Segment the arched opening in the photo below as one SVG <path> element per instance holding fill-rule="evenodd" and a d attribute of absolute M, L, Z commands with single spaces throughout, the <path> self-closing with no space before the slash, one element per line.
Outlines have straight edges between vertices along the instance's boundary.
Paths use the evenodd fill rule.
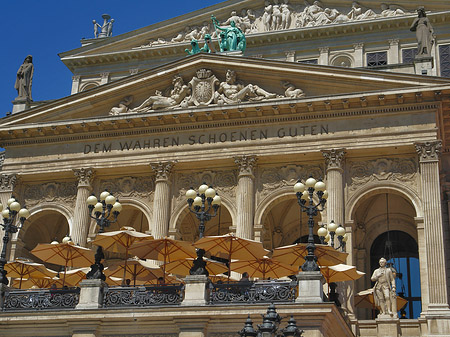
<path fill-rule="evenodd" d="M 299 242 L 307 242 L 307 237 L 309 232 L 308 225 L 308 216 L 303 212 L 302 213 L 295 195 L 280 197 L 272 201 L 267 208 L 262 218 L 262 223 L 265 230 L 263 241 L 264 248 L 272 250 L 277 247 L 293 244 Z M 314 217 L 314 235 L 317 231 L 318 227 L 318 222 L 321 221 L 320 211 L 319 214 Z M 319 238 L 315 235 L 315 242 L 320 243 Z"/>
<path fill-rule="evenodd" d="M 421 299 L 420 282 L 419 263 L 418 246 L 416 241 L 408 234 L 404 232 L 395 230 L 383 233 L 376 238 L 371 247 L 370 254 L 370 258 L 371 274 L 379 265 L 379 258 L 385 257 L 389 265 L 396 269 L 396 287 L 398 296 L 405 298 L 408 302 L 405 307 L 399 308 L 399 313 L 401 318 L 416 318 L 420 315 L 421 309 Z"/>
<path fill-rule="evenodd" d="M 136 231 L 144 233 L 150 229 L 149 225 L 149 221 L 145 213 L 140 209 L 132 205 L 128 205 L 124 204 L 122 210 L 118 217 L 116 222 L 111 224 L 109 228 L 105 228 L 105 232 L 117 231 L 124 226 L 129 227 L 133 227 Z M 96 228 L 96 222 L 92 220 L 91 225 L 91 233 L 97 233 L 99 228 Z"/>

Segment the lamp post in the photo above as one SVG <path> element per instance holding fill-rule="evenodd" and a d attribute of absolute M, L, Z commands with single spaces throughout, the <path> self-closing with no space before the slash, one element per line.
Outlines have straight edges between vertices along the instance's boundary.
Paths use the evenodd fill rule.
<path fill-rule="evenodd" d="M 339 247 L 336 248 L 345 251 L 345 247 L 347 239 L 347 235 L 345 232 L 345 228 L 341 225 L 336 224 L 333 220 L 326 226 L 328 227 L 323 226 L 318 229 L 317 233 L 320 239 L 322 244 L 327 243 L 331 240 L 331 245 L 334 249 L 334 238 L 336 235 L 339 242 Z"/>
<path fill-rule="evenodd" d="M 308 253 L 305 258 L 305 262 L 302 266 L 302 271 L 319 271 L 319 267 L 317 264 L 317 258 L 314 254 L 315 248 L 313 232 L 314 224 L 314 216 L 318 214 L 318 211 L 322 211 L 329 193 L 325 190 L 326 186 L 322 181 L 318 181 L 311 177 L 306 180 L 305 185 L 299 180 L 294 186 L 294 191 L 296 194 L 298 202 L 301 208 L 301 211 L 306 213 L 308 217 L 308 225 L 309 231 L 307 249 Z M 314 193 L 318 198 L 318 202 L 315 204 L 314 198 Z"/>
<path fill-rule="evenodd" d="M 3 245 L 1 254 L 0 259 L 0 284 L 8 285 L 9 282 L 6 276 L 7 272 L 4 267 L 7 262 L 6 258 L 7 254 L 7 247 L 9 242 L 9 238 L 10 234 L 15 233 L 20 229 L 21 229 L 25 221 L 30 215 L 29 211 L 24 207 L 22 209 L 20 203 L 16 201 L 15 197 L 11 197 L 7 203 L 7 207 L 3 210 L 3 206 L 0 202 L 0 208 L 1 214 L 3 218 L 3 224 L 0 224 L 5 232 L 3 239 Z M 20 225 L 15 225 L 17 215 L 19 218 Z"/>
<path fill-rule="evenodd" d="M 290 319 L 289 318 L 288 324 L 284 329 L 278 330 L 278 327 L 282 319 L 277 313 L 273 303 L 268 306 L 266 315 L 263 316 L 263 323 L 258 326 L 258 330 L 253 329 L 253 323 L 249 315 L 243 329 L 237 333 L 242 337 L 273 337 L 277 336 L 292 337 L 302 337 L 303 331 L 298 329 L 296 322 L 292 315 Z"/>
<path fill-rule="evenodd" d="M 100 194 L 100 202 L 93 194 L 87 198 L 87 202 L 90 213 L 90 217 L 95 220 L 99 228 L 98 233 L 104 233 L 104 228 L 109 226 L 117 221 L 118 216 L 122 209 L 122 206 L 116 198 L 106 190 Z M 105 281 L 106 277 L 103 273 L 104 265 L 100 262 L 105 257 L 101 246 L 98 246 L 95 256 L 95 263 L 91 265 L 91 269 L 87 274 L 87 279 L 100 279 Z"/>
<path fill-rule="evenodd" d="M 199 238 L 203 238 L 205 229 L 205 223 L 217 215 L 217 211 L 221 204 L 221 198 L 211 186 L 206 185 L 204 182 L 198 189 L 198 194 L 192 187 L 186 192 L 187 202 L 189 207 L 189 211 L 195 214 L 200 223 L 199 224 Z M 211 213 L 212 210 L 215 213 Z"/>

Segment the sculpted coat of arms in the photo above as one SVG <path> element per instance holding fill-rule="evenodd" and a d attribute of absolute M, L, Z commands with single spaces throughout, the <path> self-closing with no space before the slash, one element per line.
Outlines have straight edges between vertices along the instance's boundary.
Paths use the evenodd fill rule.
<path fill-rule="evenodd" d="M 208 69 L 201 69 L 197 71 L 197 76 L 192 78 L 192 79 L 189 83 L 192 91 L 191 102 L 196 106 L 204 106 L 208 105 L 213 101 L 216 87 L 220 82 L 214 74 L 212 74 L 212 71 Z"/>

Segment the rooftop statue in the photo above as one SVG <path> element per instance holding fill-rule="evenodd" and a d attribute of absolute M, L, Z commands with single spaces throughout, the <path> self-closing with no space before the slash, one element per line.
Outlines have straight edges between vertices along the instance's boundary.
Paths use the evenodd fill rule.
<path fill-rule="evenodd" d="M 16 77 L 15 86 L 14 86 L 18 93 L 16 100 L 25 99 L 32 101 L 31 89 L 32 87 L 32 82 L 34 70 L 34 67 L 32 63 L 32 56 L 28 55 L 25 59 L 23 63 L 18 70 Z"/>
<path fill-rule="evenodd" d="M 200 48 L 197 40 L 196 39 L 192 39 L 191 44 L 192 48 L 191 50 L 187 49 L 184 50 L 190 55 L 198 54 L 198 53 L 202 52 L 207 53 L 211 53 L 210 45 L 211 41 L 211 37 L 209 34 L 205 34 L 205 44 Z"/>
<path fill-rule="evenodd" d="M 94 29 L 94 38 L 98 38 L 111 37 L 112 35 L 112 27 L 114 22 L 114 18 L 110 20 L 110 15 L 106 14 L 101 15 L 104 21 L 102 26 L 94 20 L 93 19 Z M 100 32 L 99 34 L 99 30 L 100 28 Z M 110 21 L 108 22 L 109 19 Z"/>
<path fill-rule="evenodd" d="M 426 10 L 422 7 L 417 10 L 418 16 L 413 22 L 410 29 L 411 31 L 415 31 L 418 44 L 417 53 L 416 58 L 427 57 L 431 57 L 431 50 L 435 40 L 434 31 L 429 20 L 426 15 L 425 11 Z"/>
<path fill-rule="evenodd" d="M 220 41 L 219 40 L 220 52 L 231 51 L 245 51 L 246 47 L 246 41 L 244 33 L 237 27 L 235 21 L 231 20 L 229 27 L 220 27 L 218 20 L 212 14 L 212 21 L 215 29 L 219 31 Z"/>

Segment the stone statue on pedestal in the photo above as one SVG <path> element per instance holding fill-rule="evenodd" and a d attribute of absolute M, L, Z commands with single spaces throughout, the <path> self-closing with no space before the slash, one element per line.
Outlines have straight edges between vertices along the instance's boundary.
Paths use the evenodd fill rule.
<path fill-rule="evenodd" d="M 23 63 L 17 72 L 15 84 L 14 88 L 18 91 L 18 95 L 16 100 L 27 100 L 32 101 L 31 91 L 34 68 L 32 62 L 32 56 L 28 55 L 25 59 Z"/>
<path fill-rule="evenodd" d="M 435 40 L 434 31 L 429 20 L 426 15 L 425 10 L 422 6 L 417 10 L 418 16 L 413 22 L 410 28 L 411 31 L 415 31 L 418 44 L 417 55 L 416 53 L 416 58 L 431 57 L 431 50 Z"/>
<path fill-rule="evenodd" d="M 244 33 L 236 26 L 236 22 L 232 20 L 230 22 L 230 27 L 220 27 L 218 20 L 212 15 L 212 21 L 216 30 L 220 31 L 219 35 L 220 39 L 219 43 L 221 52 L 230 51 L 245 51 L 246 47 L 246 39 Z"/>
<path fill-rule="evenodd" d="M 104 21 L 102 26 L 94 20 L 93 19 L 94 29 L 94 38 L 98 38 L 111 37 L 112 35 L 112 27 L 115 19 L 111 19 L 108 23 L 108 21 L 111 17 L 107 14 L 103 14 L 102 17 Z M 98 31 L 100 27 L 100 34 Z"/>
<path fill-rule="evenodd" d="M 380 267 L 375 270 L 371 278 L 372 281 L 376 282 L 373 291 L 374 300 L 376 306 L 380 308 L 380 313 L 378 317 L 381 318 L 394 317 L 397 311 L 396 304 L 396 292 L 395 277 L 391 269 L 386 267 L 386 259 L 382 257 L 379 261 Z"/>

